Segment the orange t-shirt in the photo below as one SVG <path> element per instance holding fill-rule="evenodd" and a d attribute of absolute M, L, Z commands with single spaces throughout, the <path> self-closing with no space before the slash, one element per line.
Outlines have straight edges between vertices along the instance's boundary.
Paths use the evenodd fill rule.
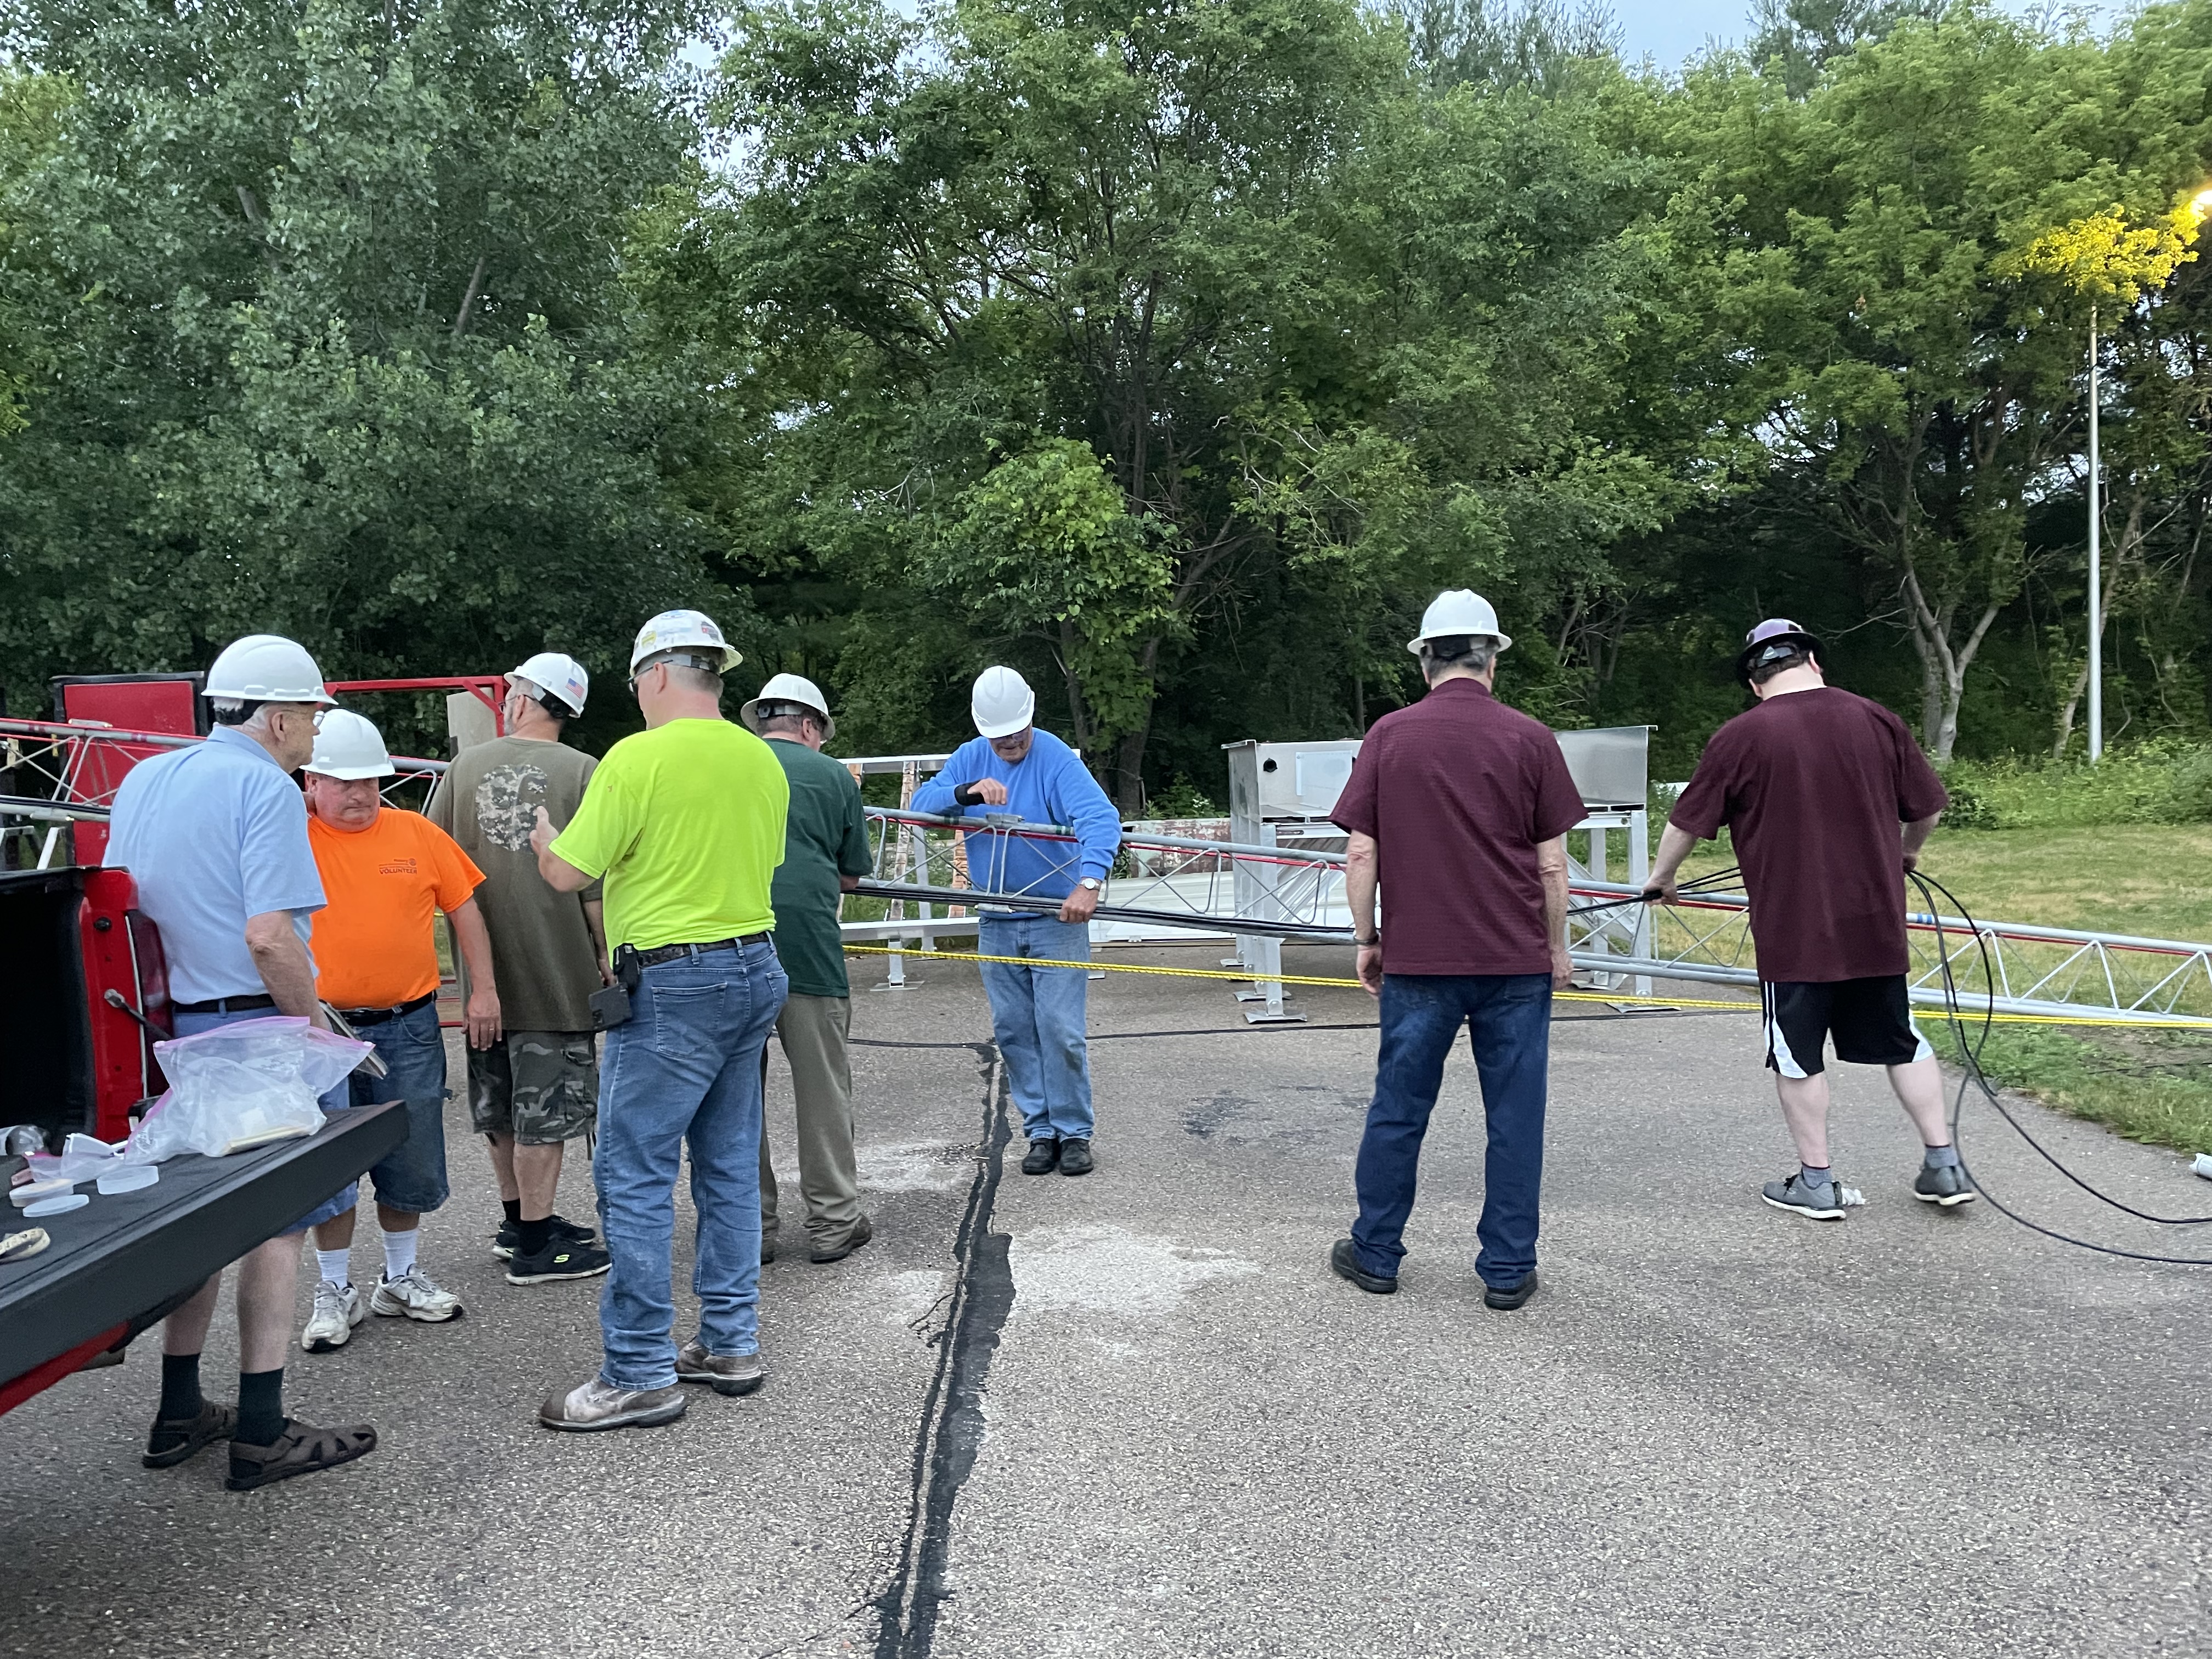
<path fill-rule="evenodd" d="M 312 949 L 319 970 L 319 994 L 339 1010 L 394 1007 L 435 991 L 441 980 L 434 933 L 434 912 L 452 911 L 468 900 L 485 877 L 450 836 L 417 812 L 385 807 L 371 827 L 356 833 L 336 830 L 310 813 L 308 836 L 328 902 L 313 919 Z"/>

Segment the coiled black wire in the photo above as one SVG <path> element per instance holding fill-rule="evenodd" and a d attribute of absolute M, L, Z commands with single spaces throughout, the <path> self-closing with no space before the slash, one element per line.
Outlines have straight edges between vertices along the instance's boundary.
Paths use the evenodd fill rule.
<path fill-rule="evenodd" d="M 1565 914 L 1571 917 L 1613 908 L 1649 903 L 1656 894 L 1657 889 L 1647 888 L 1641 891 L 1610 900 L 1594 902 L 1569 909 Z M 1733 866 L 1678 884 L 1678 893 L 1691 893 L 1711 890 L 1736 878 L 1741 874 L 1740 866 Z"/>
<path fill-rule="evenodd" d="M 2186 1258 L 2129 1250 L 2080 1238 L 2029 1219 L 2000 1200 L 1966 1164 L 1959 1125 L 1969 1087 L 1978 1088 L 1985 1100 L 2033 1149 L 2070 1182 L 2100 1201 L 2130 1216 L 2156 1224 L 2179 1226 L 2212 1224 L 2212 1216 L 2165 1217 L 2140 1209 L 2103 1192 L 2067 1167 L 2011 1113 L 1981 1069 L 1980 1056 L 1992 1026 L 1995 976 L 1986 940 L 1966 906 L 1936 879 L 1909 868 L 1906 875 L 1919 887 L 1936 933 L 1948 1022 L 1959 1048 L 1964 1073 L 1949 1115 L 1948 1126 L 1963 1168 L 1976 1190 L 2002 1215 L 2036 1233 L 2087 1250 L 2122 1258 L 2170 1265 L 2212 1266 L 2212 1258 Z M 1981 957 L 1986 990 L 1979 1033 L 1969 1042 L 1952 966 L 1939 893 L 1972 934 Z"/>

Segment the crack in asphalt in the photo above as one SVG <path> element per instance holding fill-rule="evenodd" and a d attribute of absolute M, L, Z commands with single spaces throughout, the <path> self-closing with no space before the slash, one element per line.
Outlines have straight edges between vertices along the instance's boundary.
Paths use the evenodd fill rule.
<path fill-rule="evenodd" d="M 934 1338 L 939 1359 L 923 1406 L 913 1455 L 912 1492 L 898 1559 L 884 1589 L 872 1601 L 878 1618 L 875 1659 L 926 1659 L 932 1653 L 941 1605 L 954 1594 L 946 1583 L 955 1508 L 986 1431 L 983 1405 L 989 1369 L 1016 1294 L 1010 1261 L 1011 1235 L 991 1230 L 1006 1147 L 1013 1139 L 1005 1069 L 992 1043 L 960 1044 L 975 1053 L 983 1088 L 983 1130 L 975 1172 L 955 1243 L 955 1278 L 946 1299 L 944 1327 Z"/>

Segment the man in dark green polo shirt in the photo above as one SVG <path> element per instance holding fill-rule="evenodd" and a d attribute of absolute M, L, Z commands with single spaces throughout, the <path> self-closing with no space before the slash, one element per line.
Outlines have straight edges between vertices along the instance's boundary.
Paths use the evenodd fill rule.
<path fill-rule="evenodd" d="M 838 1261 L 869 1241 L 872 1224 L 859 1206 L 848 1046 L 851 1003 L 838 921 L 842 896 L 872 868 L 859 785 L 842 765 L 819 752 L 836 731 L 824 696 L 811 679 L 778 673 L 739 711 L 744 722 L 765 739 L 785 770 L 790 787 L 785 859 L 772 879 L 775 947 L 790 981 L 790 994 L 775 1026 L 793 1077 L 801 1183 L 811 1262 Z M 760 1153 L 763 1261 L 773 1259 L 778 1228 L 777 1185 L 765 1134 Z"/>

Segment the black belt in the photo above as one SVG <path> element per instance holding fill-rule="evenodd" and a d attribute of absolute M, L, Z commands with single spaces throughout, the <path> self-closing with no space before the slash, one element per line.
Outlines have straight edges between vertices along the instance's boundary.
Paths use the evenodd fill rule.
<path fill-rule="evenodd" d="M 750 935 L 699 944 L 676 944 L 636 952 L 635 959 L 639 967 L 650 967 L 711 951 L 728 949 L 739 950 L 756 944 L 768 942 L 772 937 L 770 932 L 763 931 Z"/>
<path fill-rule="evenodd" d="M 215 1014 L 275 1008 L 276 1005 L 273 997 L 264 994 L 223 998 L 190 1003 L 172 1003 L 170 1011 L 173 1014 Z"/>
<path fill-rule="evenodd" d="M 435 1001 L 437 994 L 434 991 L 397 1006 L 372 1009 L 345 1009 L 338 1011 L 349 1024 L 357 1028 L 381 1024 L 409 1014 Z"/>

